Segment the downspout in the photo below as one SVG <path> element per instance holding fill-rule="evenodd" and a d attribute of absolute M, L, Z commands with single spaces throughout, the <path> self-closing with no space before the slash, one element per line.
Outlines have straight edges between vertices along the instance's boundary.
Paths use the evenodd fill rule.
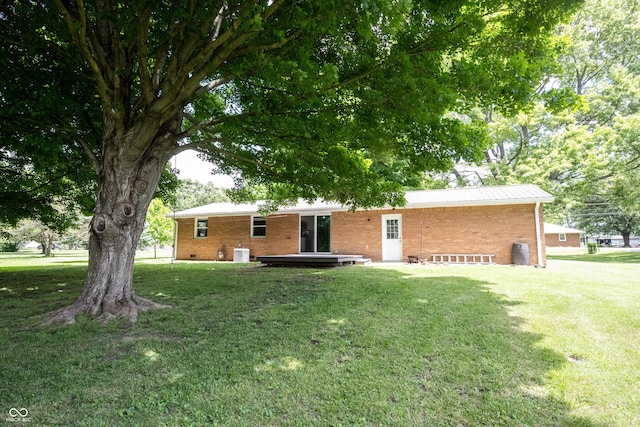
<path fill-rule="evenodd" d="M 540 228 L 540 211 L 539 213 L 540 205 L 540 201 L 536 202 L 534 213 L 535 213 L 536 242 L 537 254 L 537 260 L 538 262 L 536 266 L 544 268 L 546 266 L 541 263 L 542 257 L 541 239 Z"/>
<path fill-rule="evenodd" d="M 178 246 L 177 248 L 178 242 L 178 223 L 174 216 L 174 241 L 172 259 L 172 267 L 173 265 L 173 260 L 177 260 L 177 254 Z"/>

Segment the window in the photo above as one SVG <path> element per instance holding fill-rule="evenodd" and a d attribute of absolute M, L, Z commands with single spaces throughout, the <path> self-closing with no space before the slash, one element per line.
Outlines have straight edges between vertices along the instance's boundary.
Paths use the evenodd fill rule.
<path fill-rule="evenodd" d="M 559 233 L 559 241 L 564 242 L 567 240 L 566 235 L 565 233 Z"/>
<path fill-rule="evenodd" d="M 196 219 L 196 224 L 195 237 L 198 238 L 206 238 L 208 234 L 208 219 Z"/>
<path fill-rule="evenodd" d="M 256 216 L 252 218 L 252 224 L 251 237 L 266 237 L 266 218 L 261 216 Z"/>
<path fill-rule="evenodd" d="M 317 233 L 316 252 L 330 252 L 331 250 L 330 241 L 331 243 L 331 216 L 326 215 L 324 216 L 316 216 Z"/>
<path fill-rule="evenodd" d="M 395 240 L 399 239 L 399 220 L 397 219 L 387 219 L 386 222 L 386 239 L 391 240 Z"/>

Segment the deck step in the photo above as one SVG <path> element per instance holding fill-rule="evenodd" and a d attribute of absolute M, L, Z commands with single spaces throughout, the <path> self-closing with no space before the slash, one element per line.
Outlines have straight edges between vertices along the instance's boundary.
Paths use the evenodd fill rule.
<path fill-rule="evenodd" d="M 364 259 L 363 255 L 351 255 L 329 254 L 287 254 L 285 255 L 276 255 L 256 256 L 256 260 L 264 264 L 275 266 L 319 266 L 317 267 L 324 266 L 330 267 L 334 266 L 353 265 Z"/>

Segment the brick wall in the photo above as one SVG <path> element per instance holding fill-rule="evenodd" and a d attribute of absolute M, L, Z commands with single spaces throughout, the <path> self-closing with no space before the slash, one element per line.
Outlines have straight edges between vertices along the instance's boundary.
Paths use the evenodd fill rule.
<path fill-rule="evenodd" d="M 375 261 L 382 261 L 382 214 L 402 214 L 403 257 L 406 261 L 408 255 L 419 255 L 422 240 L 422 259 L 431 259 L 431 253 L 489 253 L 497 255 L 493 260 L 499 264 L 511 264 L 511 252 L 513 243 L 528 243 L 530 254 L 530 266 L 538 263 L 537 255 L 534 205 L 509 205 L 503 206 L 434 208 L 422 209 L 404 209 L 377 211 L 337 212 L 333 213 L 332 249 L 334 253 L 351 254 L 362 254 Z M 542 263 L 546 262 L 544 237 L 541 237 Z M 540 208 L 540 229 L 543 229 L 543 216 Z"/>
<path fill-rule="evenodd" d="M 265 237 L 251 237 L 251 216 L 208 217 L 208 236 L 204 238 L 194 238 L 195 219 L 177 219 L 178 227 L 178 241 L 176 255 L 177 259 L 218 260 L 218 252 L 223 246 L 226 250 L 225 260 L 232 260 L 234 247 L 249 248 L 251 256 L 298 253 L 299 242 L 297 232 L 299 225 L 298 214 L 291 215 L 274 215 L 267 218 L 267 232 Z"/>
<path fill-rule="evenodd" d="M 530 265 L 546 262 L 544 235 L 541 243 L 542 259 L 537 260 L 536 237 L 534 219 L 535 205 L 518 205 L 382 210 L 332 213 L 332 252 L 340 254 L 359 254 L 376 261 L 382 261 L 382 214 L 402 214 L 403 260 L 409 255 L 422 255 L 423 259 L 431 259 L 432 253 L 495 253 L 494 261 L 499 264 L 511 264 L 511 252 L 513 243 L 525 243 L 529 245 Z M 243 248 L 249 248 L 252 256 L 299 253 L 299 216 L 295 214 L 277 214 L 267 218 L 267 235 L 263 238 L 251 238 L 251 216 L 209 217 L 208 238 L 194 238 L 194 219 L 178 219 L 178 232 L 177 259 L 217 260 L 217 252 L 222 246 L 226 247 L 226 260 L 233 259 L 233 249 L 241 244 Z M 540 229 L 543 230 L 543 216 L 540 208 Z"/>
<path fill-rule="evenodd" d="M 547 247 L 580 247 L 581 245 L 580 238 L 580 234 L 566 234 L 566 241 L 559 241 L 559 234 L 545 234 L 545 239 Z"/>

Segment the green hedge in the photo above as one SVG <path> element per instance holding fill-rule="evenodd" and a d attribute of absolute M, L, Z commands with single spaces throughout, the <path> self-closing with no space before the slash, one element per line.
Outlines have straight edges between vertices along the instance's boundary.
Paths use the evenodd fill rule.
<path fill-rule="evenodd" d="M 0 252 L 17 252 L 19 248 L 19 247 L 18 243 L 14 242 L 6 241 L 0 241 Z"/>

